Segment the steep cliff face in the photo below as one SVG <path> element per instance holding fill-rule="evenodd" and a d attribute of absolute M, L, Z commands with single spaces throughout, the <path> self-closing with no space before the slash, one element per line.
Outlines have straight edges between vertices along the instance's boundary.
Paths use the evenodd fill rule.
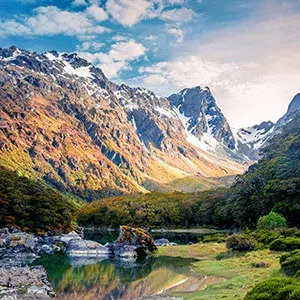
<path fill-rule="evenodd" d="M 237 150 L 245 156 L 245 159 L 252 160 L 254 161 L 259 159 L 260 155 L 259 150 L 266 145 L 267 142 L 274 130 L 274 123 L 270 121 L 267 121 L 255 126 L 242 128 L 237 131 L 236 136 L 236 146 Z"/>
<path fill-rule="evenodd" d="M 283 117 L 278 120 L 276 124 L 276 128 L 278 128 L 292 120 L 295 116 L 297 114 L 299 114 L 300 110 L 300 93 L 293 98 L 288 107 L 288 108 L 287 112 L 283 115 Z"/>
<path fill-rule="evenodd" d="M 202 89 L 199 86 L 191 89 L 185 89 L 176 94 L 171 95 L 169 99 L 172 106 L 181 120 L 185 128 L 186 132 L 202 142 L 204 150 L 210 148 L 214 148 L 220 143 L 232 151 L 235 147 L 235 140 L 230 127 L 220 108 L 218 107 L 214 98 L 209 88 Z"/>
<path fill-rule="evenodd" d="M 219 177 L 241 173 L 245 167 L 228 156 L 220 158 L 212 152 L 205 150 L 189 140 L 189 133 L 179 114 L 180 108 L 167 98 L 158 97 L 152 92 L 142 88 L 134 88 L 124 85 L 117 85 L 107 79 L 103 72 L 75 54 L 59 54 L 55 51 L 39 54 L 12 47 L 8 49 L 0 49 L 0 153 L 0 164 L 12 169 L 16 169 L 29 176 L 43 179 L 60 190 L 73 193 L 89 200 L 105 196 L 131 192 L 143 192 L 154 189 L 167 190 L 199 190 L 220 184 L 218 180 L 210 177 Z M 188 124 L 194 133 L 201 135 L 201 130 L 211 133 L 216 141 L 231 149 L 232 143 L 227 123 L 212 99 L 206 99 L 199 110 L 212 118 L 196 125 Z M 197 116 L 193 115 L 191 122 L 195 122 Z"/>

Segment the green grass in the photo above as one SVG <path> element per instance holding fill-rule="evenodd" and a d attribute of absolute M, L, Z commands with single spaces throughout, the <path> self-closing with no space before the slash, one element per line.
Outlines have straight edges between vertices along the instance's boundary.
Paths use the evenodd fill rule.
<path fill-rule="evenodd" d="M 206 244 L 197 244 L 190 246 L 160 247 L 156 255 L 162 255 L 188 257 L 198 258 L 197 262 L 193 264 L 192 271 L 198 274 L 215 277 L 221 279 L 219 283 L 208 284 L 204 290 L 184 294 L 179 296 L 184 296 L 184 299 L 210 300 L 227 299 L 244 299 L 246 293 L 254 287 L 258 283 L 268 278 L 275 277 L 285 277 L 280 268 L 279 259 L 282 253 L 268 250 L 263 250 L 241 253 L 231 256 L 222 255 L 223 259 L 216 259 L 226 252 L 225 244 L 208 243 Z M 253 265 L 260 262 L 265 262 L 268 266 L 264 268 L 257 268 Z"/>

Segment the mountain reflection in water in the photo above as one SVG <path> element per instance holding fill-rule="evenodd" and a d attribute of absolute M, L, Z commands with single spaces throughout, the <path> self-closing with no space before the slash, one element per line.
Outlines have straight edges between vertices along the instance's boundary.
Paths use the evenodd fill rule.
<path fill-rule="evenodd" d="M 78 266 L 74 266 L 65 256 L 57 254 L 53 256 L 48 256 L 42 257 L 35 262 L 36 265 L 42 265 L 46 268 L 49 279 L 53 285 L 59 299 L 139 299 L 143 297 L 158 294 L 163 294 L 174 289 L 180 292 L 180 286 L 186 286 L 188 281 L 196 290 L 200 287 L 203 278 L 195 274 L 190 271 L 190 265 L 197 260 L 187 258 L 169 257 L 165 256 L 153 257 L 133 263 L 117 261 L 104 260 L 95 264 L 94 261 L 84 262 L 93 264 Z"/>

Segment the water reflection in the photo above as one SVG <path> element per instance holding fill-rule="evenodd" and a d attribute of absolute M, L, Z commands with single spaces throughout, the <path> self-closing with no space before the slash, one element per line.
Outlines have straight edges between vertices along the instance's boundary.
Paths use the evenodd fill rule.
<path fill-rule="evenodd" d="M 185 232 L 169 232 L 163 231 L 165 232 L 154 231 L 156 232 L 151 232 L 151 236 L 152 235 L 154 239 L 166 238 L 171 242 L 173 242 L 180 245 L 185 245 L 191 242 L 196 243 L 202 240 L 205 235 L 207 235 L 208 234 Z M 98 242 L 102 244 L 109 243 L 110 243 L 116 240 L 120 232 L 116 231 L 96 230 L 85 230 L 84 235 L 86 239 L 93 240 Z"/>
<path fill-rule="evenodd" d="M 194 287 L 196 283 L 201 284 L 201 278 L 190 271 L 190 264 L 196 261 L 194 259 L 178 258 L 162 256 L 163 257 L 151 257 L 145 260 L 132 263 L 106 260 L 93 264 L 81 266 L 72 266 L 65 256 L 61 255 L 57 255 L 50 257 L 42 257 L 34 263 L 44 265 L 47 270 L 49 279 L 52 283 L 57 294 L 60 299 L 138 299 L 144 296 L 166 293 L 176 288 L 178 291 L 178 286 L 184 283 L 190 282 Z"/>

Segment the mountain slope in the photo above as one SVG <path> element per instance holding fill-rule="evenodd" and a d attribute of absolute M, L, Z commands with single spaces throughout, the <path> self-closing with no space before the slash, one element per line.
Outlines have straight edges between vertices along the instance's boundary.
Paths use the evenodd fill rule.
<path fill-rule="evenodd" d="M 220 143 L 232 150 L 235 146 L 234 138 L 229 125 L 226 119 L 222 113 L 210 91 L 209 88 L 202 89 L 198 86 L 190 89 L 185 89 L 176 94 L 169 96 L 170 103 L 175 110 L 178 116 L 182 121 L 187 133 L 190 134 L 202 142 L 199 146 L 206 150 L 210 148 L 214 148 Z"/>
<path fill-rule="evenodd" d="M 288 107 L 288 109 L 285 115 L 277 121 L 276 126 L 276 128 L 278 128 L 282 126 L 292 120 L 295 116 L 300 110 L 300 93 L 293 98 Z"/>
<path fill-rule="evenodd" d="M 245 167 L 228 156 L 219 157 L 195 146 L 188 139 L 184 126 L 167 98 L 158 97 L 152 92 L 142 88 L 132 88 L 125 85 L 117 85 L 109 81 L 100 69 L 93 66 L 76 54 L 59 54 L 54 51 L 42 54 L 33 53 L 12 47 L 8 49 L 0 49 L 0 114 L 1 118 L 0 143 L 0 164 L 14 170 L 18 169 L 23 174 L 36 178 L 40 178 L 60 190 L 72 193 L 89 200 L 101 197 L 132 192 L 144 192 L 155 189 L 166 191 L 204 189 L 214 186 L 223 185 L 222 181 L 213 178 L 232 175 L 242 172 Z"/>
<path fill-rule="evenodd" d="M 270 121 L 266 122 L 262 122 L 261 124 L 250 127 L 242 128 L 237 131 L 235 136 L 236 142 L 236 147 L 238 152 L 242 153 L 247 159 L 255 161 L 261 157 L 259 152 L 262 147 L 264 147 L 272 134 L 275 124 Z"/>

